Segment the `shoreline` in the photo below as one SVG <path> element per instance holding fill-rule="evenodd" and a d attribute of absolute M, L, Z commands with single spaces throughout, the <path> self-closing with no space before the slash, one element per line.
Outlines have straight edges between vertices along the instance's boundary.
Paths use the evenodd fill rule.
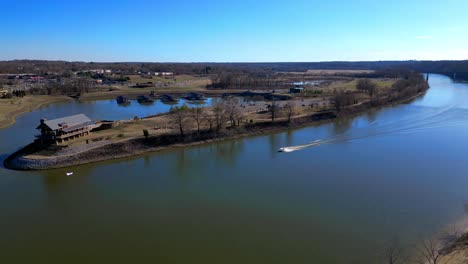
<path fill-rule="evenodd" d="M 23 100 L 29 99 L 33 101 L 37 100 L 37 102 L 29 102 L 17 109 L 15 109 L 10 112 L 5 113 L 5 119 L 0 122 L 0 129 L 6 128 L 16 123 L 17 117 L 23 114 L 39 109 L 40 107 L 54 103 L 63 102 L 69 101 L 74 99 L 64 96 L 47 96 L 47 99 L 43 96 L 37 97 L 32 96 L 29 96 L 18 99 Z M 24 102 L 20 102 L 21 105 Z M 14 105 L 13 101 L 9 101 L 13 103 Z"/>
<path fill-rule="evenodd" d="M 36 152 L 33 142 L 14 153 L 4 160 L 4 166 L 9 169 L 18 170 L 43 170 L 68 167 L 104 161 L 131 157 L 140 155 L 144 153 L 159 151 L 171 148 L 176 148 L 200 145 L 223 141 L 286 131 L 290 129 L 297 129 L 313 125 L 321 124 L 333 120 L 355 116 L 369 111 L 393 105 L 403 104 L 412 101 L 426 93 L 428 87 L 422 91 L 410 96 L 406 98 L 379 98 L 377 102 L 368 101 L 347 107 L 338 112 L 335 110 L 328 110 L 301 117 L 293 118 L 291 123 L 283 122 L 264 122 L 246 125 L 244 128 L 232 129 L 227 129 L 222 132 L 204 131 L 198 136 L 194 131 L 181 140 L 178 134 L 167 134 L 146 138 L 140 137 L 127 139 L 122 141 L 107 144 L 84 151 L 76 154 L 59 156 L 52 156 L 42 159 L 33 159 L 25 157 Z"/>

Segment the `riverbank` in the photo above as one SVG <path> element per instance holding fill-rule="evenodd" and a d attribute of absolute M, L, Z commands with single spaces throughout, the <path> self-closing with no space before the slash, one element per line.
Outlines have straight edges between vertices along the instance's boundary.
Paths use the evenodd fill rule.
<path fill-rule="evenodd" d="M 34 96 L 16 97 L 9 99 L 0 99 L 0 129 L 13 125 L 16 121 L 16 117 L 24 113 L 32 111 L 46 105 L 53 103 L 70 101 L 74 99 L 66 96 L 50 96 L 42 95 L 40 96 Z"/>
<path fill-rule="evenodd" d="M 73 166 L 107 160 L 124 158 L 139 155 L 143 153 L 162 150 L 167 148 L 182 147 L 211 143 L 226 140 L 230 140 L 244 137 L 255 136 L 295 129 L 316 124 L 338 118 L 348 117 L 360 114 L 369 110 L 391 105 L 403 103 L 410 101 L 424 94 L 427 88 L 411 96 L 397 98 L 388 96 L 377 100 L 371 100 L 343 108 L 339 111 L 333 110 L 326 110 L 307 115 L 292 118 L 290 123 L 286 121 L 266 122 L 259 122 L 245 125 L 241 127 L 229 128 L 221 131 L 203 130 L 198 133 L 194 131 L 188 133 L 182 138 L 177 134 L 172 133 L 154 136 L 150 136 L 146 138 L 142 136 L 125 139 L 97 146 L 93 146 L 86 150 L 77 152 L 76 154 L 62 155 L 52 155 L 42 158 L 34 155 L 38 150 L 34 144 L 29 145 L 8 157 L 4 162 L 5 167 L 17 170 L 41 170 Z"/>
<path fill-rule="evenodd" d="M 465 206 L 465 212 L 456 222 L 452 223 L 445 228 L 438 237 L 438 240 L 440 244 L 440 247 L 437 247 L 439 257 L 437 263 L 440 264 L 464 264 L 468 263 L 468 215 Z"/>
<path fill-rule="evenodd" d="M 438 260 L 439 260 L 438 264 L 464 264 L 468 263 L 468 233 L 466 233 L 467 230 L 465 229 L 465 233 L 462 235 L 452 243 L 445 248 L 441 250 L 441 255 Z"/>

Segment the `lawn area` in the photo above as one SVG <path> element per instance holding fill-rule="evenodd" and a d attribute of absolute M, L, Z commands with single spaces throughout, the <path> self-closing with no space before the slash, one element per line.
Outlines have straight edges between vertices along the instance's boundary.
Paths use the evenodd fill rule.
<path fill-rule="evenodd" d="M 169 78 L 167 79 L 163 77 L 155 76 L 134 75 L 127 75 L 123 77 L 128 77 L 130 78 L 129 82 L 132 83 L 136 84 L 137 83 L 142 83 L 153 82 L 151 83 L 162 82 L 167 83 L 174 82 L 172 78 Z"/>
<path fill-rule="evenodd" d="M 328 69 L 315 69 L 313 70 L 307 70 L 306 74 L 317 75 L 343 75 L 350 74 L 369 73 L 374 71 L 372 70 L 352 70 L 336 69 L 332 70 Z"/>
<path fill-rule="evenodd" d="M 334 82 L 327 87 L 325 88 L 333 90 L 338 90 L 351 91 L 356 90 L 356 87 L 358 79 L 355 79 L 351 81 L 346 81 Z M 377 85 L 378 89 L 382 90 L 391 87 L 395 81 L 396 80 L 388 79 L 371 79 L 371 81 Z"/>

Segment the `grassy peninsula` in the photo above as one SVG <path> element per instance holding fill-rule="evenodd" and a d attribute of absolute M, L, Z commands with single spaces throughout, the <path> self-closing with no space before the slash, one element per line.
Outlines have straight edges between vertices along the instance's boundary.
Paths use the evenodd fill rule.
<path fill-rule="evenodd" d="M 210 107 L 190 107 L 186 105 L 171 108 L 170 112 L 147 117 L 136 117 L 131 120 L 115 120 L 104 129 L 97 129 L 88 136 L 58 145 L 48 146 L 33 144 L 14 154 L 4 162 L 7 167 L 15 169 L 46 169 L 69 166 L 110 159 L 126 157 L 173 146 L 182 146 L 235 138 L 243 136 L 256 135 L 304 126 L 323 121 L 357 114 L 378 107 L 410 100 L 424 93 L 428 86 L 423 76 L 415 72 L 403 71 L 396 76 L 394 72 L 386 72 L 374 78 L 361 78 L 349 76 L 349 72 L 339 75 L 316 75 L 312 74 L 307 81 L 296 82 L 297 74 L 279 75 L 285 83 L 297 83 L 292 89 L 259 89 L 252 91 L 230 87 L 234 84 L 219 79 L 214 80 L 204 88 L 200 86 L 197 92 L 201 91 L 215 97 Z M 111 96 L 123 93 L 122 90 L 109 91 Z M 178 89 L 167 89 L 167 93 L 178 94 Z"/>

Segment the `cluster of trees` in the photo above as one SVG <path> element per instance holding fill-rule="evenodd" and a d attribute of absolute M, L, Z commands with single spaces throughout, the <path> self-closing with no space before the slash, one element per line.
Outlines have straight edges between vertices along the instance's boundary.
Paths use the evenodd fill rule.
<path fill-rule="evenodd" d="M 176 126 L 181 137 L 184 137 L 187 133 L 187 131 L 195 126 L 197 134 L 199 136 L 204 127 L 208 127 L 209 132 L 218 132 L 223 129 L 228 125 L 231 128 L 238 128 L 244 123 L 248 122 L 245 118 L 245 114 L 239 106 L 240 102 L 238 98 L 230 98 L 226 100 L 220 99 L 214 101 L 210 109 L 202 107 L 189 107 L 186 105 L 171 107 L 168 116 L 171 122 Z M 295 103 L 289 102 L 282 106 L 280 106 L 278 101 L 273 101 L 268 109 L 272 121 L 273 123 L 278 116 L 286 116 L 288 124 L 291 121 L 292 117 L 296 111 Z"/>
<path fill-rule="evenodd" d="M 394 83 L 389 91 L 378 98 L 373 97 L 378 93 L 377 85 L 371 79 L 365 78 L 357 80 L 356 89 L 359 92 L 364 92 L 373 98 L 371 102 L 378 102 L 383 97 L 387 96 L 391 99 L 395 100 L 418 94 L 428 88 L 428 84 L 422 74 L 413 71 L 403 70 L 395 70 L 390 73 L 399 79 Z M 358 103 L 358 95 L 356 92 L 348 91 L 335 91 L 333 96 L 331 99 L 332 103 L 338 111 L 348 106 Z"/>
<path fill-rule="evenodd" d="M 180 136 L 182 137 L 186 134 L 186 130 L 194 124 L 196 125 L 197 130 L 197 134 L 199 134 L 203 125 L 209 126 L 209 130 L 217 132 L 224 128 L 225 125 L 228 121 L 233 128 L 240 126 L 242 120 L 244 116 L 244 114 L 239 107 L 239 100 L 236 98 L 230 98 L 227 100 L 214 100 L 211 111 L 210 111 L 203 107 L 195 107 L 191 108 L 185 105 L 171 107 L 169 114 L 170 119 L 178 128 Z"/>
<path fill-rule="evenodd" d="M 14 95 L 18 97 L 22 97 L 26 96 L 26 91 L 22 90 L 14 90 L 12 93 L 12 95 Z"/>
<path fill-rule="evenodd" d="M 219 74 L 224 72 L 237 73 L 252 73 L 269 74 L 277 72 L 303 72 L 313 69 L 376 70 L 376 72 L 367 74 L 367 77 L 377 76 L 389 73 L 387 69 L 408 69 L 420 72 L 438 73 L 465 80 L 468 80 L 468 60 L 458 61 L 380 61 L 348 62 L 315 62 L 293 63 L 147 63 L 133 62 L 111 63 L 88 62 L 49 61 L 31 60 L 0 61 L 0 73 L 9 73 L 13 74 L 30 73 L 45 75 L 48 73 L 66 74 L 66 72 L 72 72 L 103 68 L 104 69 L 110 69 L 114 72 L 128 73 L 143 72 L 173 72 L 177 74 Z M 361 77 L 366 77 L 363 73 Z"/>
<path fill-rule="evenodd" d="M 428 84 L 425 79 L 422 75 L 416 72 L 407 72 L 403 77 L 395 82 L 392 86 L 391 96 L 395 98 L 399 98 L 411 96 L 423 91 L 428 88 Z"/>
<path fill-rule="evenodd" d="M 241 71 L 250 72 L 258 69 L 256 66 L 252 68 L 247 64 L 215 63 L 152 63 L 130 62 L 109 63 L 95 62 L 80 62 L 58 61 L 28 60 L 13 60 L 11 61 L 0 61 L 0 73 L 5 74 L 25 74 L 23 73 L 38 74 L 44 76 L 51 74 L 67 77 L 72 72 L 87 71 L 95 69 L 110 69 L 114 73 L 132 74 L 138 72 L 173 72 L 176 74 L 195 74 L 200 75 L 213 74 L 228 71 Z"/>
<path fill-rule="evenodd" d="M 412 247 L 402 247 L 399 243 L 397 239 L 394 239 L 385 245 L 379 257 L 382 261 L 379 263 L 394 264 L 439 264 L 442 256 L 447 255 L 465 246 L 468 238 L 467 234 L 463 235 L 462 228 L 452 225 L 438 233 L 428 237 L 420 237 Z"/>
<path fill-rule="evenodd" d="M 82 78 L 69 78 L 71 79 L 66 79 L 54 81 L 49 82 L 45 84 L 38 84 L 31 87 L 28 91 L 31 95 L 78 95 L 83 93 L 87 93 L 96 89 L 96 85 L 94 81 L 90 79 Z"/>
<path fill-rule="evenodd" d="M 357 96 L 354 92 L 350 91 L 337 91 L 339 92 L 335 92 L 331 100 L 331 101 L 335 108 L 339 111 L 348 106 L 358 103 Z"/>
<path fill-rule="evenodd" d="M 377 91 L 377 85 L 369 79 L 360 79 L 357 81 L 356 88 L 358 90 L 367 93 L 371 96 L 373 96 Z"/>

